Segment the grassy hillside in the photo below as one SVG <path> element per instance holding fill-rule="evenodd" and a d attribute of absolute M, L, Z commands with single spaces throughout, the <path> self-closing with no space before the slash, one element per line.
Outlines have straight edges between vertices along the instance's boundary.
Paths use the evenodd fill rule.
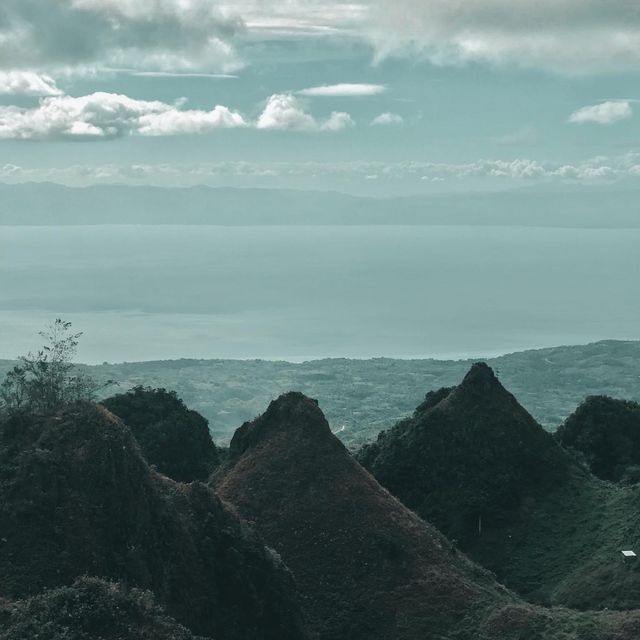
<path fill-rule="evenodd" d="M 328 359 L 296 364 L 285 362 L 226 360 L 186 360 L 133 363 L 92 367 L 92 374 L 101 379 L 115 378 L 120 386 L 108 391 L 108 396 L 140 384 L 175 390 L 188 406 L 207 417 L 216 444 L 228 444 L 235 428 L 259 414 L 270 400 L 293 388 L 321 401 L 330 424 L 347 446 L 354 448 L 375 438 L 378 432 L 392 426 L 397 420 L 410 415 L 428 391 L 457 384 L 469 367 L 471 361 L 404 360 L 384 359 L 360 360 Z M 640 342 L 605 341 L 585 346 L 560 347 L 516 353 L 487 360 L 500 379 L 526 409 L 546 428 L 553 430 L 589 395 L 605 394 L 614 397 L 640 401 Z M 10 368 L 7 361 L 0 361 L 0 373 Z"/>
<path fill-rule="evenodd" d="M 636 560 L 624 560 L 620 550 L 631 549 L 640 552 L 640 486 L 622 487 L 598 480 L 586 472 L 574 469 L 571 479 L 536 503 L 526 505 L 517 519 L 504 529 L 486 531 L 466 548 L 470 555 L 484 566 L 494 571 L 499 578 L 530 600 L 582 609 L 624 609 L 640 607 L 640 563 Z"/>
<path fill-rule="evenodd" d="M 474 559 L 495 573 L 498 579 L 530 601 L 583 609 L 627 609 L 640 607 L 640 565 L 634 560 L 623 561 L 622 549 L 640 550 L 640 484 L 624 486 L 598 480 L 569 450 L 565 450 L 533 420 L 484 364 L 475 364 L 457 387 L 429 394 L 410 419 L 403 420 L 359 452 L 358 458 L 383 486 L 426 520 L 436 525 Z"/>
<path fill-rule="evenodd" d="M 640 614 L 636 611 L 612 612 L 574 611 L 564 608 L 540 608 L 527 603 L 495 581 L 487 571 L 472 563 L 431 526 L 400 504 L 359 466 L 332 434 L 317 404 L 300 394 L 290 393 L 271 403 L 265 414 L 239 428 L 233 438 L 229 461 L 217 472 L 216 487 L 222 497 L 235 505 L 293 570 L 309 624 L 322 640 L 427 640 L 631 640 L 640 634 Z"/>

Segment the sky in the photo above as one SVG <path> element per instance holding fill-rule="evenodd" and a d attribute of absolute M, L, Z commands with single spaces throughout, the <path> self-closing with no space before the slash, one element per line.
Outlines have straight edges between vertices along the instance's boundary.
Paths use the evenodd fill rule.
<path fill-rule="evenodd" d="M 74 186 L 102 183 L 184 186 L 195 185 L 329 189 L 376 195 L 507 188 L 554 184 L 627 186 L 640 181 L 640 3 L 630 0 L 371 0 L 364 2 L 289 0 L 283 2 L 184 0 L 3 0 L 0 9 L 0 180 L 6 182 L 51 181 Z"/>

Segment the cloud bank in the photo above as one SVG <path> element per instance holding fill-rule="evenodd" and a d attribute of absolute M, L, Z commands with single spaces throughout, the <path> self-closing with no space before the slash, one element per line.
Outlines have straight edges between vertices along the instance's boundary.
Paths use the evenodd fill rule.
<path fill-rule="evenodd" d="M 244 128 L 249 127 L 266 130 L 321 132 L 337 132 L 354 125 L 351 116 L 344 112 L 332 112 L 328 118 L 320 120 L 306 112 L 297 98 L 289 94 L 274 94 L 268 99 L 262 112 L 255 122 L 248 120 L 238 112 L 218 104 L 211 110 L 185 109 L 183 100 L 173 104 L 156 101 L 136 100 L 125 95 L 102 92 L 97 92 L 86 96 L 76 97 L 61 95 L 42 98 L 37 107 L 0 106 L 0 139 L 34 140 L 111 140 L 129 135 L 156 136 L 203 134 L 219 129 Z"/>
<path fill-rule="evenodd" d="M 168 164 L 104 165 L 95 166 L 77 165 L 61 168 L 28 168 L 10 164 L 0 166 L 0 180 L 7 182 L 52 181 L 72 185 L 111 183 L 144 184 L 166 186 L 190 186 L 200 184 L 218 185 L 222 184 L 255 185 L 279 184 L 280 179 L 286 186 L 292 177 L 316 181 L 328 178 L 333 184 L 337 178 L 342 182 L 362 183 L 372 180 L 391 184 L 408 185 L 428 182 L 439 183 L 452 183 L 473 179 L 519 183 L 541 181 L 582 183 L 640 180 L 640 153 L 628 153 L 621 156 L 609 157 L 596 157 L 573 163 L 551 163 L 522 158 L 510 160 L 492 159 L 465 163 L 411 162 L 344 162 L 330 163 L 308 162 L 226 162 L 187 164 Z"/>
<path fill-rule="evenodd" d="M 423 57 L 438 65 L 456 65 L 472 62 L 494 65 L 507 65 L 548 70 L 564 74 L 617 73 L 640 69 L 640 12 L 635 0 L 417 0 L 374 0 L 348 1 L 289 0 L 285 3 L 270 3 L 257 0 L 238 0 L 231 9 L 241 16 L 250 31 L 264 37 L 338 37 L 364 40 L 375 45 L 378 59 L 391 55 Z"/>
<path fill-rule="evenodd" d="M 157 101 L 136 100 L 123 95 L 99 92 L 81 97 L 60 96 L 44 98 L 37 107 L 29 109 L 12 106 L 0 106 L 0 138 L 24 140 L 43 139 L 113 139 L 136 133 L 145 136 L 168 135 L 206 132 L 214 129 L 246 126 L 246 122 L 240 114 L 222 106 L 216 106 L 212 111 L 190 110 L 181 110 L 179 105 L 172 105 Z"/>
<path fill-rule="evenodd" d="M 128 66 L 166 70 L 202 69 L 227 71 L 238 67 L 239 61 L 232 45 L 232 39 L 244 29 L 241 18 L 223 13 L 211 0 L 54 0 L 47 2 L 40 0 L 3 0 L 0 10 L 0 69 L 50 69 L 89 66 Z"/>
<path fill-rule="evenodd" d="M 640 14 L 637 3 L 629 0 L 476 0 L 465 2 L 446 0 L 372 0 L 366 29 L 378 50 L 378 55 L 420 55 L 439 65 L 459 64 L 467 62 L 477 62 L 501 65 L 506 64 L 549 70 L 562 73 L 614 73 L 640 69 Z"/>
<path fill-rule="evenodd" d="M 3 0 L 0 10 L 0 69 L 50 71 L 62 68 L 130 67 L 163 71 L 230 72 L 242 66 L 241 43 L 248 41 L 316 37 L 366 41 L 374 45 L 379 59 L 389 55 L 419 56 L 439 65 L 454 65 L 470 62 L 538 68 L 567 74 L 596 73 L 617 73 L 640 69 L 640 13 L 634 0 L 476 0 L 464 2 L 447 0 L 372 0 L 350 1 L 289 0 L 285 3 L 245 0 L 218 3 L 208 0 Z"/>

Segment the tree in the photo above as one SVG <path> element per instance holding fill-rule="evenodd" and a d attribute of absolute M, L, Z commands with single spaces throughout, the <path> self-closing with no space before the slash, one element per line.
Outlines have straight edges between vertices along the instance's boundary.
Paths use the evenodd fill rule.
<path fill-rule="evenodd" d="M 99 390 L 114 383 L 113 382 L 99 383 L 91 377 L 78 371 L 73 361 L 82 332 L 73 333 L 70 322 L 58 318 L 44 331 L 38 333 L 46 341 L 44 346 L 35 353 L 30 352 L 25 356 L 19 358 L 20 363 L 9 372 L 0 386 L 0 406 L 9 413 L 21 410 L 44 412 L 52 410 L 66 403 L 83 400 L 94 400 Z"/>

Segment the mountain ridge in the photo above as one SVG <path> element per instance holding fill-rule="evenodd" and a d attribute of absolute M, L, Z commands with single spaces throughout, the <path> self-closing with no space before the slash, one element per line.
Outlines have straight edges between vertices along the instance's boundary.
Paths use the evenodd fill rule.
<path fill-rule="evenodd" d="M 640 228 L 640 219 L 628 203 L 634 201 L 640 193 L 637 189 L 583 188 L 548 189 L 540 192 L 525 189 L 387 197 L 353 195 L 336 191 L 311 191 L 288 189 L 217 187 L 199 185 L 188 187 L 166 187 L 118 184 L 70 187 L 50 182 L 0 183 L 0 225 L 16 225 L 175 224 L 240 226 L 251 225 L 436 225 L 553 227 L 576 228 Z"/>

